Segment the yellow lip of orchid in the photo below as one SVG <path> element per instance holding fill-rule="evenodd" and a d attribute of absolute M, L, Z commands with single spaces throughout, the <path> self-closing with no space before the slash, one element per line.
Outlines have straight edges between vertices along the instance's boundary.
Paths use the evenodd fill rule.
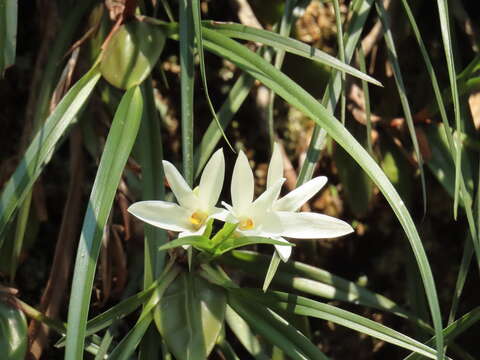
<path fill-rule="evenodd" d="M 201 228 L 207 219 L 208 217 L 208 213 L 200 211 L 196 211 L 192 213 L 188 220 L 193 226 L 195 230 L 197 230 Z"/>
<path fill-rule="evenodd" d="M 255 223 L 252 218 L 247 217 L 240 220 L 239 223 L 238 228 L 241 230 L 251 230 L 255 227 Z"/>

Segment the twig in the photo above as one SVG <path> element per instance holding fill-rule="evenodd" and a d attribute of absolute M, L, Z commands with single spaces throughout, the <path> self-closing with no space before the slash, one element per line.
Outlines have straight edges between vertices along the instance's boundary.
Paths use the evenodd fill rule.
<path fill-rule="evenodd" d="M 238 18 L 242 24 L 253 27 L 259 29 L 263 29 L 263 27 L 260 23 L 256 17 L 254 12 L 249 4 L 247 0 L 230 0 L 231 5 L 236 9 Z"/>

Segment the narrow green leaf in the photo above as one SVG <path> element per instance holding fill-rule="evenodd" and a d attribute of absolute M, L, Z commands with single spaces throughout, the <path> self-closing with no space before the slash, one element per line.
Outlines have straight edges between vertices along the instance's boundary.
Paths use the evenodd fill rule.
<path fill-rule="evenodd" d="M 226 305 L 226 298 L 224 290 L 191 273 L 183 273 L 173 282 L 167 290 L 159 305 L 158 319 L 156 323 L 169 349 L 178 360 L 202 360 L 207 358 L 213 347 L 223 325 Z"/>
<path fill-rule="evenodd" d="M 281 259 L 276 250 L 274 252 L 271 258 L 269 266 L 267 270 L 262 288 L 263 292 L 267 291 L 268 288 L 276 273 L 279 266 L 281 262 Z"/>
<path fill-rule="evenodd" d="M 150 312 L 147 315 L 138 321 L 135 325 L 122 340 L 112 351 L 108 358 L 112 360 L 128 360 L 134 352 L 138 346 L 144 335 L 148 329 L 153 320 L 153 316 Z"/>
<path fill-rule="evenodd" d="M 230 90 L 226 99 L 218 112 L 217 117 L 222 128 L 225 129 L 228 125 L 235 114 L 243 103 L 251 89 L 254 83 L 254 78 L 243 72 L 238 78 Z M 222 136 L 217 124 L 213 119 L 210 124 L 195 152 L 194 163 L 196 164 L 195 177 L 196 179 L 200 175 L 203 168 L 212 154 Z"/>
<path fill-rule="evenodd" d="M 23 201 L 41 172 L 46 163 L 48 163 L 53 153 L 70 125 L 76 121 L 78 114 L 86 103 L 96 84 L 100 77 L 99 68 L 95 66 L 86 74 L 72 87 L 36 134 L 12 176 L 7 183 L 0 198 L 0 249 L 3 242 L 5 228 L 11 217 L 14 212 Z"/>
<path fill-rule="evenodd" d="M 225 319 L 228 325 L 240 342 L 251 355 L 257 360 L 269 360 L 271 356 L 269 356 L 256 335 L 251 331 L 250 327 L 246 321 L 240 316 L 228 305 L 226 309 Z"/>
<path fill-rule="evenodd" d="M 266 244 L 284 246 L 295 246 L 295 244 L 280 241 L 269 238 L 259 237 L 255 237 L 231 237 L 224 241 L 217 247 L 214 249 L 216 254 L 216 255 L 220 255 L 240 247 L 257 244 Z"/>
<path fill-rule="evenodd" d="M 238 293 L 247 298 L 253 303 L 260 303 L 275 310 L 300 315 L 318 318 L 338 324 L 379 339 L 415 352 L 433 359 L 436 359 L 436 351 L 425 345 L 399 332 L 361 316 L 339 308 L 303 297 L 292 294 L 279 292 L 270 292 L 264 293 L 256 289 L 230 289 L 231 292 Z"/>
<path fill-rule="evenodd" d="M 337 36 L 338 55 L 339 59 L 342 63 L 346 63 L 345 51 L 344 44 L 344 40 L 340 9 L 339 0 L 333 0 L 335 19 L 337 33 L 336 38 Z M 341 92 L 340 119 L 342 124 L 345 124 L 346 108 L 346 102 L 345 79 L 345 74 L 346 73 L 342 72 L 342 84 L 341 82 L 342 88 Z M 366 74 L 365 68 L 360 70 L 363 74 Z M 362 79 L 362 84 L 366 80 Z"/>
<path fill-rule="evenodd" d="M 114 117 L 101 159 L 85 216 L 75 264 L 68 314 L 68 322 L 66 344 L 66 360 L 82 359 L 83 355 L 83 347 L 90 300 L 96 265 L 99 252 L 102 234 L 109 215 L 118 184 L 120 180 L 124 167 L 136 138 L 142 115 L 143 104 L 140 88 L 132 87 L 125 93 Z"/>
<path fill-rule="evenodd" d="M 236 229 L 238 225 L 238 224 L 234 223 L 230 223 L 226 222 L 220 231 L 218 231 L 212 239 L 212 243 L 216 246 L 221 246 L 223 242 L 227 240 L 233 234 Z"/>
<path fill-rule="evenodd" d="M 217 33 L 228 37 L 263 43 L 263 44 L 295 54 L 326 65 L 330 66 L 335 69 L 343 71 L 351 75 L 367 81 L 373 84 L 381 86 L 380 82 L 368 75 L 363 73 L 349 65 L 328 54 L 299 41 L 285 36 L 280 35 L 270 31 L 258 29 L 239 24 L 210 21 L 203 24 L 205 29 L 213 30 Z"/>
<path fill-rule="evenodd" d="M 297 360 L 310 360 L 317 359 L 324 360 L 328 359 L 313 343 L 300 332 L 279 315 L 267 308 L 240 295 L 237 290 L 229 289 L 228 296 L 228 301 L 233 310 L 241 316 L 249 325 L 270 342 L 285 352 L 291 358 Z"/>
<path fill-rule="evenodd" d="M 364 95 L 365 106 L 366 122 L 366 129 L 367 137 L 366 135 L 367 144 L 367 148 L 370 154 L 373 155 L 372 140 L 371 138 L 372 126 L 371 116 L 370 99 L 368 83 L 362 79 L 362 88 Z M 357 51 L 360 68 L 362 72 L 366 73 L 366 69 L 365 56 L 362 46 L 359 46 L 358 53 Z"/>
<path fill-rule="evenodd" d="M 473 242 L 471 238 L 467 237 L 465 241 L 464 248 L 456 283 L 451 306 L 448 319 L 449 326 L 455 319 L 458 308 L 459 302 L 460 297 L 463 291 L 463 289 L 470 267 L 471 262 L 474 250 L 473 247 Z"/>
<path fill-rule="evenodd" d="M 453 99 L 455 118 L 455 123 L 457 131 L 462 130 L 461 123 L 461 114 L 459 98 L 457 86 L 455 66 L 452 47 L 451 31 L 450 29 L 448 9 L 448 1 L 444 0 L 437 0 L 442 38 L 444 47 L 451 89 L 451 96 Z M 454 208 L 454 218 L 456 218 L 458 206 L 461 172 L 461 143 L 457 137 L 455 137 L 456 156 L 455 157 L 455 175 Z"/>
<path fill-rule="evenodd" d="M 315 99 L 308 93 L 284 74 L 257 55 L 236 42 L 204 28 L 204 43 L 207 48 L 218 55 L 227 58 L 241 68 L 248 72 L 273 90 L 291 104 L 311 118 L 325 129 L 330 136 L 352 156 L 377 185 L 389 203 L 403 227 L 414 253 L 424 285 L 437 338 L 437 348 L 440 352 L 443 347 L 441 315 L 432 272 L 424 248 L 412 219 L 404 203 L 391 183 L 376 163 L 368 153 L 336 119 Z"/>
<path fill-rule="evenodd" d="M 217 344 L 218 350 L 219 348 L 223 355 L 225 360 L 240 360 L 239 356 L 236 354 L 233 348 L 230 344 L 230 343 L 225 340 L 224 340 L 218 343 Z"/>
<path fill-rule="evenodd" d="M 278 32 L 280 36 L 286 37 L 290 36 L 292 26 L 304 9 L 300 9 L 296 0 L 287 0 L 285 2 L 284 9 Z M 274 114 L 275 92 L 270 91 L 270 97 L 269 102 L 267 105 L 266 113 L 270 145 L 270 150 L 273 151 L 275 139 L 274 126 Z M 275 56 L 274 65 L 279 71 L 282 67 L 286 51 L 282 49 L 269 48 L 265 53 L 266 57 L 271 51 L 275 51 Z"/>
<path fill-rule="evenodd" d="M 349 63 L 357 46 L 358 41 L 373 4 L 373 0 L 357 0 L 351 2 L 349 10 L 352 15 L 349 25 L 345 32 L 344 46 L 345 50 L 345 61 Z M 299 186 L 312 178 L 316 165 L 320 158 L 321 152 L 325 145 L 327 132 L 316 123 L 312 136 L 305 161 L 299 173 L 296 186 Z M 325 91 L 322 101 L 327 110 L 333 113 L 335 109 L 342 90 L 341 73 L 334 71 L 331 75 L 327 88 Z"/>
<path fill-rule="evenodd" d="M 160 126 L 160 120 L 155 106 L 152 82 L 150 78 L 142 83 L 142 93 L 144 104 L 144 108 L 142 120 L 136 145 L 139 149 L 140 157 L 140 164 L 142 168 L 142 200 L 163 200 L 165 195 L 163 166 L 162 162 L 163 158 L 163 153 L 162 140 Z M 144 223 L 145 244 L 144 287 L 148 287 L 160 274 L 163 270 L 164 264 L 165 253 L 159 251 L 158 247 L 165 243 L 168 239 L 166 231 Z"/>
<path fill-rule="evenodd" d="M 194 27 L 192 13 L 192 5 L 191 1 L 185 0 L 179 0 L 179 30 L 180 52 L 180 61 L 181 71 L 180 75 L 181 91 L 181 122 L 183 175 L 187 183 L 192 187 L 194 176 L 193 151 L 194 98 L 194 45 Z"/>
<path fill-rule="evenodd" d="M 387 53 L 392 69 L 400 100 L 409 132 L 420 171 L 420 177 L 422 186 L 423 208 L 424 215 L 426 214 L 427 206 L 426 188 L 423 159 L 420 150 L 409 103 L 406 92 L 396 50 L 391 29 L 389 17 L 380 1 L 375 2 L 377 12 L 382 24 L 384 32 L 384 39 L 388 50 Z"/>
<path fill-rule="evenodd" d="M 113 335 L 110 328 L 108 328 L 103 337 L 97 353 L 94 360 L 104 360 L 106 357 L 109 348 L 113 340 Z"/>
<path fill-rule="evenodd" d="M 15 63 L 15 61 L 17 30 L 17 17 L 18 7 L 17 0 L 0 0 L 0 79 L 4 76 L 4 70 Z"/>
<path fill-rule="evenodd" d="M 480 307 L 475 308 L 445 328 L 442 333 L 444 337 L 446 345 L 453 342 L 456 338 L 462 334 L 470 328 L 475 324 L 479 322 L 480 318 Z M 404 360 L 418 360 L 422 358 L 419 354 L 413 353 L 406 357 Z M 435 343 L 435 336 L 425 343 L 428 345 Z"/>
<path fill-rule="evenodd" d="M 205 61 L 203 45 L 202 26 L 201 17 L 200 0 L 192 0 L 192 15 L 194 27 L 195 36 L 197 47 L 197 51 L 199 56 L 200 68 L 200 72 L 202 83 L 206 97 L 207 103 L 217 125 L 218 129 L 221 133 L 226 142 L 232 151 L 234 150 L 228 139 L 225 134 L 223 128 L 220 123 L 215 110 L 211 101 L 208 89 L 207 78 L 205 67 Z"/>
<path fill-rule="evenodd" d="M 411 314 L 393 301 L 380 294 L 371 291 L 355 283 L 333 274 L 327 271 L 301 262 L 293 261 L 279 264 L 279 270 L 273 280 L 274 283 L 291 290 L 300 291 L 310 295 L 323 297 L 327 299 L 348 302 L 381 310 L 386 311 L 407 319 L 424 329 L 429 328 L 427 324 L 416 318 Z M 261 255 L 257 253 L 249 251 L 234 251 L 216 259 L 217 262 L 226 264 L 242 270 L 247 273 L 252 274 L 257 278 L 265 273 L 269 264 L 269 256 Z"/>
<path fill-rule="evenodd" d="M 167 243 L 161 246 L 158 250 L 162 251 L 186 245 L 190 245 L 200 250 L 208 251 L 211 250 L 212 246 L 210 239 L 202 235 L 197 235 L 195 236 L 189 236 L 178 238 Z"/>
<path fill-rule="evenodd" d="M 429 142 L 431 150 L 431 157 L 428 162 L 427 165 L 440 183 L 451 196 L 454 197 L 454 189 L 455 179 L 453 175 L 455 166 L 453 155 L 449 150 L 448 131 L 443 124 L 436 125 L 432 125 L 425 128 L 425 133 Z M 472 196 L 474 189 L 473 176 L 469 163 L 465 161 L 468 156 L 462 156 L 464 164 L 462 164 L 464 177 L 461 177 L 460 182 L 461 197 L 458 202 L 465 210 L 468 222 L 470 234 L 472 237 L 473 244 L 478 263 L 480 263 L 480 244 L 477 238 L 478 233 L 476 227 L 473 211 L 473 203 Z M 466 151 L 465 146 L 459 151 Z M 465 181 L 465 179 L 472 179 L 472 181 Z"/>
<path fill-rule="evenodd" d="M 33 192 L 29 191 L 19 209 L 16 221 L 16 225 L 14 238 L 13 243 L 13 250 L 11 255 L 10 274 L 10 278 L 12 282 L 14 281 L 17 268 L 17 263 L 21 253 L 23 246 L 25 233 L 27 228 L 28 222 L 30 215 L 30 208 Z"/>

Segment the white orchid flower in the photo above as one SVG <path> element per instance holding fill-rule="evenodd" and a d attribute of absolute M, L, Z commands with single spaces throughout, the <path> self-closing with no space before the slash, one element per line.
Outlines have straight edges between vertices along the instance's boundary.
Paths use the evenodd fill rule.
<path fill-rule="evenodd" d="M 165 201 L 143 201 L 132 204 L 127 210 L 141 220 L 154 226 L 171 231 L 180 232 L 179 237 L 202 234 L 205 228 L 208 219 L 226 211 L 223 209 L 215 207 L 220 195 L 224 181 L 225 163 L 223 153 L 220 148 L 214 154 L 206 165 L 200 180 L 199 186 L 193 190 L 189 186 L 174 165 L 167 161 L 163 161 L 164 171 L 170 187 L 179 204 Z"/>
<path fill-rule="evenodd" d="M 296 212 L 301 206 L 318 192 L 326 184 L 326 177 L 318 177 L 309 181 L 280 199 L 278 197 L 282 186 L 285 180 L 283 176 L 283 162 L 279 146 L 276 143 L 269 167 L 267 179 L 267 190 L 253 202 L 254 188 L 254 177 L 244 152 L 239 153 L 234 169 L 231 186 L 232 206 L 222 203 L 230 212 L 224 219 L 224 214 L 215 217 L 225 221 L 238 223 L 237 231 L 245 236 L 258 236 L 270 238 L 288 243 L 284 237 L 302 239 L 313 239 L 338 237 L 352 232 L 353 230 L 350 225 L 343 221 L 326 215 L 306 212 Z M 291 254 L 291 246 L 275 245 L 276 250 L 282 261 L 287 261 Z"/>
<path fill-rule="evenodd" d="M 273 216 L 279 224 L 279 236 L 301 239 L 311 239 L 332 238 L 342 236 L 353 232 L 352 228 L 348 223 L 333 217 L 322 214 L 307 212 L 297 212 L 303 204 L 310 200 L 326 183 L 328 179 L 324 176 L 320 176 L 312 179 L 295 189 L 283 197 L 273 202 L 272 207 Z M 267 191 L 272 187 L 276 192 L 276 187 L 279 180 L 283 178 L 284 171 L 282 154 L 279 145 L 275 142 L 274 149 L 268 170 L 267 181 Z M 275 245 L 276 250 L 283 261 L 287 261 L 292 251 L 291 247 Z M 278 240 L 288 241 L 280 237 L 277 237 Z"/>
<path fill-rule="evenodd" d="M 272 223 L 271 211 L 273 203 L 278 197 L 280 193 L 281 187 L 285 179 L 281 178 L 254 201 L 254 177 L 247 158 L 244 153 L 240 150 L 235 164 L 232 177 L 231 188 L 232 205 L 222 202 L 229 212 L 217 215 L 216 218 L 223 221 L 234 223 L 238 223 L 237 232 L 244 236 L 258 236 L 272 238 L 276 238 L 277 232 L 272 233 L 271 229 L 276 226 Z"/>

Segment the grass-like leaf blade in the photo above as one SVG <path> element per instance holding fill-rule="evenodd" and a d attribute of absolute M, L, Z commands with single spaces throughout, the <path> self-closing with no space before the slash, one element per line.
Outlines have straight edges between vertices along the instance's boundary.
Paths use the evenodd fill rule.
<path fill-rule="evenodd" d="M 3 242 L 5 228 L 11 217 L 14 212 L 23 201 L 41 172 L 43 168 L 49 161 L 53 153 L 61 140 L 65 135 L 70 125 L 76 121 L 79 113 L 87 101 L 95 86 L 100 77 L 100 74 L 97 67 L 94 67 L 77 82 L 68 92 L 36 134 L 25 153 L 14 173 L 8 181 L 0 198 L 0 249 Z"/>
<path fill-rule="evenodd" d="M 269 292 L 265 293 L 256 289 L 230 289 L 231 292 L 239 293 L 246 298 L 255 303 L 261 303 L 275 310 L 300 315 L 318 318 L 338 324 L 390 343 L 411 350 L 428 357 L 434 359 L 436 358 L 436 351 L 418 341 L 388 327 L 356 314 L 333 306 L 293 294 L 278 292 Z"/>
<path fill-rule="evenodd" d="M 269 87 L 291 104 L 308 116 L 324 128 L 331 137 L 350 154 L 377 185 L 391 206 L 401 224 L 408 238 L 416 259 L 425 289 L 436 334 L 437 347 L 439 355 L 443 346 L 441 313 L 432 273 L 425 250 L 419 236 L 414 223 L 403 201 L 396 190 L 378 165 L 358 142 L 335 117 L 307 92 L 283 73 L 257 55 L 236 42 L 222 35 L 204 28 L 204 43 L 206 48 L 220 56 L 228 59 L 246 71 Z"/>
<path fill-rule="evenodd" d="M 84 221 L 75 264 L 69 307 L 66 344 L 66 360 L 74 360 L 83 358 L 83 348 L 92 286 L 104 227 L 107 221 L 122 172 L 136 138 L 142 115 L 143 104 L 140 88 L 136 86 L 129 89 L 124 95 L 115 114 L 100 162 L 96 177 L 90 197 Z"/>
<path fill-rule="evenodd" d="M 241 39 L 251 41 L 259 42 L 277 49 L 281 49 L 285 51 L 329 66 L 376 85 L 381 86 L 379 81 L 332 56 L 318 49 L 312 47 L 302 42 L 270 31 L 253 28 L 245 25 L 232 23 L 223 23 L 211 21 L 211 22 L 203 22 L 204 28 L 213 30 L 217 33 L 228 37 Z"/>

